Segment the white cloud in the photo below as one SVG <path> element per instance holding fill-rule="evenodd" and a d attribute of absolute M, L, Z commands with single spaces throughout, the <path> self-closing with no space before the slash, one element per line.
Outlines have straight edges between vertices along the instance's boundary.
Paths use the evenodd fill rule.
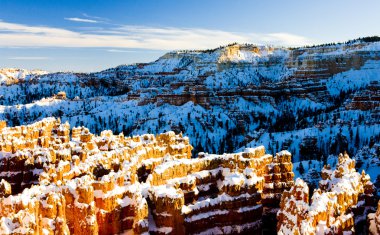
<path fill-rule="evenodd" d="M 82 18 L 73 17 L 71 18 L 64 18 L 65 20 L 77 22 L 93 23 L 99 23 L 99 21 L 90 19 L 86 19 Z"/>
<path fill-rule="evenodd" d="M 48 57 L 42 57 L 26 56 L 22 56 L 18 57 L 11 57 L 7 59 L 14 60 L 49 60 L 52 58 Z"/>
<path fill-rule="evenodd" d="M 277 45 L 279 45 L 283 44 L 291 46 L 296 45 L 305 45 L 313 43 L 316 43 L 309 39 L 305 37 L 287 33 L 269 33 L 271 34 L 259 35 L 258 36 L 258 40 L 260 40 L 264 43 L 269 43 Z"/>
<path fill-rule="evenodd" d="M 107 18 L 101 17 L 89 15 L 90 14 L 83 13 L 82 15 L 87 18 L 99 20 L 104 21 L 111 21 Z"/>
<path fill-rule="evenodd" d="M 106 50 L 107 52 L 118 53 L 141 53 L 141 50 L 133 50 L 117 49 L 110 49 Z M 158 50 L 148 50 L 144 51 L 144 53 L 162 53 L 162 51 Z"/>
<path fill-rule="evenodd" d="M 113 49 L 108 49 L 107 52 L 120 53 L 135 53 L 140 51 L 134 50 L 127 50 Z"/>
<path fill-rule="evenodd" d="M 190 49 L 203 49 L 212 48 L 234 42 L 246 43 L 267 44 L 286 46 L 300 46 L 317 42 L 301 36 L 285 33 L 260 34 L 254 33 L 247 33 L 229 32 L 217 30 L 194 28 L 156 27 L 136 26 L 132 25 L 116 26 L 107 29 L 82 32 L 58 28 L 43 26 L 32 26 L 0 21 L 0 47 L 91 47 L 126 48 L 137 48 L 163 50 Z"/>

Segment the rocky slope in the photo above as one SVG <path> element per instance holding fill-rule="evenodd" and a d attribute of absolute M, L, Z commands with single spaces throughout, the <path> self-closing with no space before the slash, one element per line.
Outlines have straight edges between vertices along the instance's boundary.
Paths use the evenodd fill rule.
<path fill-rule="evenodd" d="M 1 144 L 0 167 L 1 171 L 0 196 L 0 234 L 117 234 L 124 231 L 134 234 L 143 234 L 148 232 L 148 207 L 143 187 L 139 180 L 138 172 L 146 170 L 162 163 L 169 158 L 190 158 L 192 149 L 186 137 L 177 136 L 172 132 L 156 136 L 146 135 L 126 138 L 122 135 L 113 135 L 111 131 L 103 131 L 100 136 L 93 136 L 86 127 L 73 128 L 70 139 L 70 127 L 68 123 L 62 123 L 54 118 L 48 118 L 28 126 L 3 127 L 1 131 Z"/>
<path fill-rule="evenodd" d="M 0 69 L 0 84 L 3 85 L 9 85 L 16 84 L 18 83 L 27 81 L 37 76 L 48 74 L 48 72 L 40 70 L 31 70 L 31 71 L 23 69 Z"/>
<path fill-rule="evenodd" d="M 192 147 L 187 137 L 170 132 L 155 136 L 150 134 L 131 137 L 115 135 L 110 131 L 103 131 L 100 136 L 92 135 L 86 127 L 73 128 L 70 136 L 70 125 L 54 118 L 48 118 L 27 126 L 7 127 L 2 123 L 1 135 L 0 176 L 0 234 L 121 234 L 232 234 L 260 234 L 265 227 L 273 227 L 262 218 L 268 209 L 272 211 L 279 208 L 279 200 L 283 192 L 294 185 L 290 152 L 283 151 L 273 156 L 265 153 L 265 147 L 250 148 L 241 153 L 218 155 L 201 153 L 198 158 L 191 158 Z"/>
<path fill-rule="evenodd" d="M 70 130 L 70 125 L 54 118 L 47 118 L 26 126 L 7 127 L 5 122 L 0 122 L 0 234 L 189 234 L 302 234 L 361 234 L 368 229 L 375 235 L 378 228 L 378 214 L 369 214 L 376 211 L 375 185 L 364 171 L 360 175 L 355 169 L 355 161 L 346 154 L 339 155 L 335 171 L 327 164 L 321 171 L 322 178 L 309 203 L 310 189 L 299 177 L 294 184 L 292 154 L 285 150 L 273 155 L 267 154 L 264 147 L 248 148 L 243 152 L 221 155 L 201 153 L 192 158 L 189 138 L 170 132 L 157 135 L 147 134 L 140 136 L 126 137 L 122 134 L 114 135 L 110 130 L 102 131 L 100 135 L 94 135 L 86 127 L 75 127 Z"/>
<path fill-rule="evenodd" d="M 74 126 L 85 125 L 95 134 L 104 129 L 110 129 L 117 133 L 122 132 L 126 135 L 149 133 L 159 133 L 169 130 L 183 133 L 189 137 L 196 153 L 202 151 L 217 153 L 240 151 L 245 147 L 264 145 L 271 154 L 285 148 L 294 154 L 294 161 L 317 160 L 326 163 L 329 155 L 335 155 L 346 150 L 354 156 L 360 148 L 372 141 L 379 142 L 380 130 L 379 106 L 380 42 L 368 42 L 368 40 L 357 40 L 342 44 L 334 44 L 300 48 L 277 48 L 261 46 L 235 44 L 207 51 L 181 51 L 168 53 L 151 63 L 120 66 L 96 73 L 87 74 L 67 73 L 34 74 L 17 79 L 9 75 L 9 70 L 0 70 L 3 82 L 0 88 L 0 118 L 8 121 L 11 126 L 28 123 L 50 116 L 58 117 Z M 54 95 L 63 90 L 67 94 L 67 99 L 57 99 Z"/>
<path fill-rule="evenodd" d="M 338 162 L 335 170 L 332 170 L 330 164 L 324 167 L 321 173 L 322 179 L 319 183 L 319 188 L 312 193 L 311 201 L 309 204 L 309 189 L 306 183 L 302 179 L 298 178 L 294 186 L 288 191 L 282 194 L 280 209 L 277 215 L 278 222 L 277 226 L 279 235 L 289 234 L 366 234 L 367 228 L 366 223 L 368 214 L 375 211 L 376 202 L 376 198 L 374 194 L 375 188 L 369 177 L 363 170 L 360 175 L 355 169 L 355 160 L 351 159 L 347 154 L 340 154 L 338 158 Z"/>

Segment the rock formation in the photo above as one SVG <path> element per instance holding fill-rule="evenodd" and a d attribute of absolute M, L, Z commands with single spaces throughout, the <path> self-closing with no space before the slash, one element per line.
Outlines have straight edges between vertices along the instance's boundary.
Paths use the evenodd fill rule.
<path fill-rule="evenodd" d="M 65 100 L 67 97 L 65 92 L 61 91 L 60 93 L 59 91 L 55 97 L 58 99 Z"/>
<path fill-rule="evenodd" d="M 203 151 L 218 153 L 242 151 L 244 147 L 255 146 L 265 142 L 267 151 L 273 154 L 285 148 L 292 152 L 295 161 L 306 160 L 319 160 L 320 156 L 333 154 L 329 145 L 331 138 L 337 135 L 342 128 L 347 139 L 348 149 L 351 155 L 367 143 L 369 136 L 375 136 L 377 143 L 380 139 L 379 119 L 380 120 L 378 75 L 380 71 L 380 42 L 370 42 L 370 40 L 356 40 L 345 44 L 323 45 L 312 47 L 288 48 L 234 44 L 211 50 L 170 52 L 150 63 L 123 65 L 94 73 L 42 73 L 10 69 L 0 70 L 0 104 L 8 106 L 0 111 L 0 119 L 4 119 L 12 126 L 28 123 L 50 116 L 59 117 L 75 126 L 86 126 L 93 133 L 100 134 L 101 130 L 110 129 L 115 133 L 122 132 L 126 135 L 140 135 L 144 133 L 162 133 L 168 130 L 182 132 L 191 139 L 196 153 Z M 361 132 L 371 130 L 370 135 L 358 135 L 358 141 L 349 137 L 345 128 L 352 128 Z M 68 99 L 47 98 L 64 91 Z M 267 141 L 268 133 L 276 136 L 276 140 Z M 297 135 L 302 138 L 302 142 L 295 140 Z M 316 135 L 320 132 L 329 133 L 325 135 Z M 305 136 L 303 132 L 311 133 Z"/>
<path fill-rule="evenodd" d="M 262 213 L 261 196 L 264 182 L 265 166 L 273 161 L 272 156 L 265 153 L 265 149 L 262 147 L 248 150 L 242 153 L 220 155 L 200 154 L 199 159 L 188 159 L 172 160 L 155 168 L 147 180 L 152 186 L 150 190 L 150 199 L 152 206 L 152 212 L 155 223 L 157 234 L 163 234 L 169 231 L 174 234 L 221 233 L 238 233 L 249 232 L 257 234 L 261 231 L 261 219 Z"/>
<path fill-rule="evenodd" d="M 380 200 L 378 204 L 377 211 L 375 213 L 371 213 L 368 215 L 368 219 L 369 233 L 371 235 L 375 235 L 380 234 Z"/>
<path fill-rule="evenodd" d="M 21 69 L 10 68 L 6 69 L 0 69 L 0 84 L 3 85 L 8 85 L 17 84 L 21 82 L 25 82 L 27 80 L 32 79 L 37 76 L 47 74 L 48 72 L 40 70 L 29 70 Z"/>
<path fill-rule="evenodd" d="M 276 215 L 280 206 L 280 202 L 282 194 L 291 188 L 294 184 L 294 180 L 293 165 L 291 161 L 291 153 L 287 151 L 281 151 L 275 155 L 272 163 L 266 165 L 266 169 L 264 177 L 264 185 L 262 199 L 263 207 L 263 221 L 265 230 L 264 231 L 265 234 L 276 233 L 276 228 L 272 225 L 276 223 Z"/>
<path fill-rule="evenodd" d="M 150 134 L 125 138 L 122 134 L 115 135 L 110 131 L 104 131 L 98 136 L 93 134 L 85 127 L 72 128 L 70 139 L 70 125 L 54 118 L 48 118 L 26 126 L 6 127 L 5 123 L 1 121 L 0 194 L 0 234 L 118 234 L 124 232 L 138 234 L 150 233 L 155 234 L 183 234 L 214 233 L 235 234 L 240 233 L 261 234 L 263 227 L 263 207 L 277 208 L 281 193 L 293 185 L 293 175 L 290 152 L 283 151 L 273 156 L 265 153 L 265 147 L 250 148 L 241 153 L 219 155 L 200 153 L 198 158 L 191 158 L 192 147 L 187 137 L 170 132 L 155 136 Z"/>
<path fill-rule="evenodd" d="M 354 234 L 355 231 L 362 232 L 365 228 L 365 219 L 368 213 L 372 212 L 375 202 L 374 195 L 375 189 L 368 176 L 363 170 L 362 174 L 357 173 L 355 169 L 355 160 L 351 159 L 347 154 L 340 154 L 338 158 L 338 162 L 334 171 L 330 166 L 325 166 L 321 173 L 322 179 L 319 184 L 319 189 L 314 191 L 309 205 L 309 189 L 306 183 L 299 179 L 297 179 L 295 184 L 290 191 L 283 193 L 281 200 L 281 208 L 277 215 L 278 221 L 277 228 L 279 234 Z"/>
<path fill-rule="evenodd" d="M 380 106 L 380 86 L 379 81 L 372 81 L 366 90 L 360 91 L 354 94 L 354 96 L 352 100 L 349 104 L 346 105 L 346 109 L 353 109 L 366 111 L 371 110 L 377 110 L 376 114 L 379 114 L 378 110 Z"/>
<path fill-rule="evenodd" d="M 6 197 L 12 194 L 12 191 L 11 186 L 6 180 L 2 179 L 1 178 L 0 185 L 0 196 L 2 197 Z"/>
<path fill-rule="evenodd" d="M 140 167 L 150 168 L 162 162 L 165 156 L 171 156 L 177 159 L 184 158 L 190 158 L 192 149 L 187 138 L 182 137 L 170 132 L 158 136 L 146 135 L 126 138 L 122 135 L 114 135 L 109 131 L 105 131 L 99 136 L 95 136 L 83 127 L 73 129 L 73 136 L 71 142 L 69 138 L 70 131 L 69 125 L 53 118 L 49 118 L 28 126 L 12 127 L 4 127 L 1 132 L 2 142 L 2 151 L 1 164 L 2 180 L 0 186 L 0 215 L 1 219 L 0 234 L 17 234 L 21 233 L 32 234 L 116 234 L 124 231 L 133 230 L 137 235 L 148 231 L 148 205 L 142 194 L 142 187 L 138 180 L 137 172 Z M 11 192 L 9 188 L 10 184 L 14 195 L 8 196 Z M 4 179 L 9 180 L 9 184 Z"/>

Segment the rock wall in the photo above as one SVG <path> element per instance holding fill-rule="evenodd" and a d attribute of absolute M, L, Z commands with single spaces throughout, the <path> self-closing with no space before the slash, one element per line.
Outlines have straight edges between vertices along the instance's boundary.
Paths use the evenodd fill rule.
<path fill-rule="evenodd" d="M 367 214 L 372 211 L 375 203 L 374 194 L 375 190 L 374 186 L 370 181 L 369 175 L 366 175 L 364 171 L 360 174 L 355 171 L 355 160 L 351 159 L 347 154 L 340 154 L 338 158 L 338 163 L 335 170 L 331 170 L 331 166 L 325 166 L 321 173 L 322 179 L 319 184 L 319 189 L 314 191 L 309 205 L 309 189 L 306 183 L 299 178 L 289 192 L 283 193 L 281 200 L 281 208 L 277 214 L 278 222 L 277 226 L 278 234 L 355 234 L 355 231 L 362 232 L 366 229 L 364 225 Z"/>
<path fill-rule="evenodd" d="M 346 234 L 367 230 L 367 215 L 375 210 L 375 188 L 364 170 L 360 175 L 355 169 L 355 161 L 346 154 L 340 154 L 334 171 L 328 164 L 321 172 L 322 179 L 310 198 L 308 185 L 300 179 L 293 181 L 294 175 L 289 151 L 282 151 L 273 156 L 265 153 L 265 147 L 248 148 L 243 152 L 219 155 L 204 153 L 199 153 L 197 158 L 191 158 L 192 147 L 187 137 L 170 132 L 155 136 L 150 134 L 125 138 L 122 134 L 115 135 L 110 131 L 103 131 L 98 137 L 84 127 L 70 128 L 69 123 L 61 123 L 59 119 L 48 118 L 26 126 L 7 127 L 5 122 L 0 122 L 0 170 L 0 234 L 117 234 L 121 233 L 142 234 L 250 234 L 273 233 L 273 224 L 277 223 L 278 234 Z M 370 232 L 376 231 L 377 215 L 372 213 L 368 218 Z"/>
<path fill-rule="evenodd" d="M 337 134 L 336 128 L 362 125 L 373 131 L 372 136 L 379 138 L 378 124 L 380 119 L 378 86 L 370 83 L 377 81 L 380 68 L 380 42 L 371 42 L 359 41 L 343 44 L 296 48 L 274 48 L 265 46 L 243 45 L 235 44 L 212 50 L 201 51 L 171 52 L 150 63 L 119 66 L 95 73 L 60 73 L 44 74 L 10 69 L 0 70 L 0 76 L 3 82 L 0 86 L 0 104 L 8 106 L 0 111 L 0 119 L 4 119 L 13 125 L 30 123 L 43 117 L 55 116 L 63 118 L 76 126 L 84 125 L 98 135 L 103 129 L 110 129 L 117 133 L 122 132 L 127 135 L 147 133 L 161 133 L 167 130 L 181 131 L 190 137 L 197 152 L 204 151 L 215 153 L 231 152 L 246 146 L 257 146 L 257 143 L 264 143 L 266 133 L 280 135 L 278 148 L 275 141 L 270 141 L 271 146 L 265 146 L 272 153 L 285 149 L 281 140 L 290 140 L 286 131 L 294 131 L 293 136 L 299 131 L 326 129 L 333 129 L 332 137 Z M 319 138 L 314 133 L 311 138 L 316 138 L 315 148 L 311 149 L 306 159 L 300 159 L 304 154 L 297 151 L 303 147 L 298 141 L 289 142 L 288 150 L 292 152 L 296 160 L 320 160 L 321 153 L 326 156 L 337 153 L 329 149 L 330 136 Z M 367 142 L 368 135 L 359 135 L 359 142 L 348 139 L 348 149 L 352 155 Z M 353 124 L 352 120 L 358 120 Z"/>
<path fill-rule="evenodd" d="M 0 211 L 0 234 L 115 234 L 125 231 L 132 231 L 136 234 L 142 234 L 148 231 L 148 205 L 142 194 L 142 186 L 138 180 L 137 172 L 142 166 L 151 167 L 163 161 L 165 157 L 170 156 L 176 159 L 185 158 L 190 158 L 192 148 L 189 144 L 188 138 L 176 135 L 172 132 L 159 135 L 146 135 L 126 138 L 122 135 L 114 135 L 109 131 L 102 132 L 100 136 L 95 136 L 83 127 L 73 129 L 72 141 L 69 137 L 70 133 L 69 125 L 60 123 L 58 119 L 50 118 L 28 126 L 14 127 L 5 127 L 1 130 L 2 146 L 1 158 Z"/>
<path fill-rule="evenodd" d="M 262 210 L 261 199 L 264 181 L 265 166 L 273 161 L 273 156 L 265 154 L 265 150 L 262 146 L 254 149 L 248 149 L 243 153 L 221 155 L 201 154 L 198 159 L 185 159 L 170 161 L 155 168 L 148 180 L 152 186 L 149 192 L 150 200 L 154 222 L 154 228 L 152 232 L 156 234 L 164 234 L 168 232 L 175 234 L 193 234 L 204 233 L 209 234 L 228 233 L 242 233 L 261 234 L 262 226 Z"/>
<path fill-rule="evenodd" d="M 294 180 L 293 165 L 291 161 L 291 153 L 287 151 L 281 151 L 275 156 L 272 163 L 266 165 L 265 169 L 264 180 L 263 195 L 262 193 L 263 214 L 264 234 L 276 234 L 276 228 L 272 225 L 277 223 L 276 215 L 280 207 L 280 202 L 282 194 L 291 188 L 294 184 Z"/>
<path fill-rule="evenodd" d="M 347 104 L 346 105 L 346 109 L 369 111 L 369 110 L 373 111 L 373 115 L 378 114 L 379 114 L 380 100 L 380 86 L 379 81 L 372 81 L 368 87 L 367 89 L 360 91 L 356 92 L 353 96 L 352 101 Z"/>
<path fill-rule="evenodd" d="M 250 148 L 241 153 L 219 155 L 200 153 L 198 158 L 191 158 L 192 147 L 187 137 L 169 132 L 155 136 L 149 134 L 131 137 L 115 135 L 110 131 L 102 131 L 99 137 L 93 134 L 85 127 L 76 127 L 70 132 L 70 125 L 54 118 L 48 118 L 27 126 L 7 127 L 2 121 L 0 135 L 1 139 L 0 214 L 0 234 L 118 234 L 123 232 L 135 234 L 184 234 L 213 233 L 236 234 L 242 233 L 261 234 L 264 225 L 262 219 L 264 207 L 278 208 L 277 200 L 282 192 L 293 185 L 293 174 L 290 153 L 284 150 L 274 157 L 265 153 L 264 147 Z"/>

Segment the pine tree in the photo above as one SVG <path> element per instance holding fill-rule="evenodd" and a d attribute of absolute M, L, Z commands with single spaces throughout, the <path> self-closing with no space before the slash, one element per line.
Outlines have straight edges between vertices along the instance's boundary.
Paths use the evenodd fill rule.
<path fill-rule="evenodd" d="M 349 134 L 351 141 L 353 137 L 353 130 L 351 126 L 349 126 Z"/>
<path fill-rule="evenodd" d="M 359 134 L 359 128 L 358 126 L 356 131 L 355 138 L 355 147 L 358 148 L 359 148 L 360 143 Z"/>
<path fill-rule="evenodd" d="M 302 161 L 301 161 L 299 165 L 298 170 L 301 176 L 302 175 L 303 175 L 305 171 Z"/>

